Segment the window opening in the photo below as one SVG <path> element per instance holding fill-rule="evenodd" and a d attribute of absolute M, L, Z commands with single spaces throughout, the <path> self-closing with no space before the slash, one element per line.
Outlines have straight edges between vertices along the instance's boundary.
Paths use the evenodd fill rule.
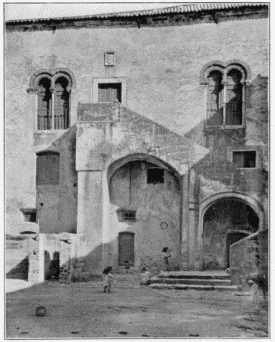
<path fill-rule="evenodd" d="M 54 100 L 55 98 L 54 107 L 54 128 L 57 129 L 67 129 L 69 126 L 69 92 L 67 91 L 68 81 L 65 77 L 61 77 L 59 78 L 58 78 L 55 84 L 55 95 Z"/>
<path fill-rule="evenodd" d="M 223 92 L 224 88 L 222 82 L 222 73 L 218 71 L 214 71 L 209 74 L 208 80 L 209 84 L 208 91 L 208 124 L 211 125 L 221 125 L 223 122 Z"/>
<path fill-rule="evenodd" d="M 164 169 L 158 168 L 150 168 L 148 169 L 147 170 L 147 184 L 163 184 L 164 182 Z"/>
<path fill-rule="evenodd" d="M 52 127 L 52 102 L 51 83 L 50 79 L 46 78 L 42 78 L 39 82 L 38 87 L 38 121 L 37 125 L 39 130 L 50 130 Z"/>
<path fill-rule="evenodd" d="M 233 153 L 233 163 L 239 168 L 255 168 L 256 166 L 256 151 L 236 151 L 234 152 Z"/>
<path fill-rule="evenodd" d="M 130 211 L 131 210 L 127 211 L 123 211 L 122 213 L 122 217 L 124 221 L 135 221 L 136 219 L 136 212 L 134 211 Z"/>
<path fill-rule="evenodd" d="M 24 220 L 27 222 L 36 222 L 36 218 L 37 212 L 36 214 L 36 209 L 30 209 L 26 208 L 28 209 L 22 208 L 24 209 L 20 209 L 24 216 Z"/>
<path fill-rule="evenodd" d="M 242 77 L 241 73 L 237 70 L 232 70 L 228 73 L 227 78 L 226 101 L 226 125 L 241 125 L 242 123 L 242 90 L 241 77 Z"/>
<path fill-rule="evenodd" d="M 118 100 L 121 104 L 122 97 L 122 93 L 121 89 L 122 87 L 121 83 L 100 83 L 102 84 L 98 84 L 98 102 L 113 102 L 116 100 Z"/>

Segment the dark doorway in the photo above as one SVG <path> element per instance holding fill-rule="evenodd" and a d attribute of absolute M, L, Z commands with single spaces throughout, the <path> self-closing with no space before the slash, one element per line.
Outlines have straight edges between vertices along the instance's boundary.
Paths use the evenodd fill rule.
<path fill-rule="evenodd" d="M 228 269 L 230 266 L 230 245 L 231 245 L 240 240 L 244 238 L 250 234 L 243 232 L 228 232 L 226 236 L 226 264 Z"/>
<path fill-rule="evenodd" d="M 224 269 L 228 267 L 229 261 L 229 246 L 233 243 L 243 238 L 244 236 L 253 234 L 258 230 L 259 224 L 259 219 L 255 211 L 247 204 L 243 201 L 236 198 L 229 198 L 221 199 L 211 205 L 205 213 L 202 239 L 203 251 L 202 261 L 203 265 L 203 269 Z"/>
<path fill-rule="evenodd" d="M 118 256 L 119 254 L 118 261 L 118 265 L 121 266 L 134 266 L 134 233 L 128 232 L 121 232 L 123 233 L 119 233 L 119 251 Z"/>

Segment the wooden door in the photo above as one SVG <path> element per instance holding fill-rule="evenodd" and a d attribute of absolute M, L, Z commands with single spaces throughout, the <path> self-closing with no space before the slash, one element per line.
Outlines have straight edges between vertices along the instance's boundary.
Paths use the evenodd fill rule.
<path fill-rule="evenodd" d="M 118 255 L 119 253 L 118 260 L 118 265 L 121 266 L 134 266 L 134 233 L 127 232 L 123 232 L 119 234 L 119 248 Z"/>

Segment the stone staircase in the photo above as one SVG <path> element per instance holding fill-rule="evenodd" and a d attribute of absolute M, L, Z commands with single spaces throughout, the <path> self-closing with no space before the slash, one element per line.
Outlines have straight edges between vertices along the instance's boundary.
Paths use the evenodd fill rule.
<path fill-rule="evenodd" d="M 231 285 L 230 275 L 224 271 L 218 271 L 180 271 L 162 272 L 157 276 L 151 278 L 150 288 L 159 289 L 165 289 L 188 290 L 204 290 L 235 291 L 240 291 L 242 287 L 235 285 Z"/>

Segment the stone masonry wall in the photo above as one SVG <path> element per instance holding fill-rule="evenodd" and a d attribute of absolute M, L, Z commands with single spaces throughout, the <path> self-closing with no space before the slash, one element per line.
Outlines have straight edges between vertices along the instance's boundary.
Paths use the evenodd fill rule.
<path fill-rule="evenodd" d="M 5 101 L 6 119 L 6 158 L 7 172 L 6 185 L 7 203 L 6 207 L 7 215 L 13 218 L 13 223 L 6 227 L 8 231 L 20 229 L 15 223 L 20 223 L 19 208 L 36 207 L 35 170 L 35 152 L 51 145 L 56 140 L 49 134 L 43 135 L 43 142 L 35 143 L 38 137 L 34 135 L 35 95 L 26 93 L 31 76 L 40 69 L 67 68 L 74 73 L 76 81 L 71 100 L 71 121 L 73 126 L 77 119 L 77 102 L 92 102 L 94 97 L 93 86 L 95 78 L 109 79 L 121 77 L 126 79 L 126 101 L 123 105 L 179 135 L 187 137 L 203 147 L 210 148 L 216 145 L 214 136 L 213 144 L 209 142 L 212 138 L 204 134 L 203 127 L 206 107 L 204 86 L 200 86 L 199 75 L 204 65 L 213 60 L 220 60 L 224 62 L 231 60 L 239 60 L 248 64 L 251 70 L 251 84 L 248 98 L 245 137 L 233 141 L 238 145 L 257 146 L 266 144 L 266 102 L 261 94 L 266 93 L 268 72 L 268 19 L 248 19 L 213 23 L 197 23 L 192 25 L 156 27 L 125 27 L 71 28 L 51 31 L 6 32 L 6 97 Z M 65 186 L 64 196 L 69 199 L 65 206 L 70 209 L 65 213 L 60 227 L 55 227 L 56 231 L 66 230 L 72 232 L 75 226 L 74 219 L 75 193 L 71 186 L 74 182 L 72 174 Z M 105 51 L 115 51 L 116 63 L 115 67 L 104 67 L 103 57 Z M 255 182 L 250 182 L 245 188 L 242 181 L 238 180 L 242 191 L 250 191 L 260 197 L 258 189 L 250 188 Z M 72 164 L 74 156 L 70 149 L 66 149 L 67 166 Z M 212 178 L 202 172 L 207 188 L 214 186 Z M 212 164 L 205 168 L 211 174 L 216 162 L 214 157 Z M 221 187 L 230 182 L 229 178 L 225 181 L 221 180 Z M 220 154 L 226 155 L 226 150 L 221 146 Z M 261 184 L 261 177 L 253 174 L 252 179 L 258 178 Z M 59 203 L 65 203 L 62 197 Z"/>

